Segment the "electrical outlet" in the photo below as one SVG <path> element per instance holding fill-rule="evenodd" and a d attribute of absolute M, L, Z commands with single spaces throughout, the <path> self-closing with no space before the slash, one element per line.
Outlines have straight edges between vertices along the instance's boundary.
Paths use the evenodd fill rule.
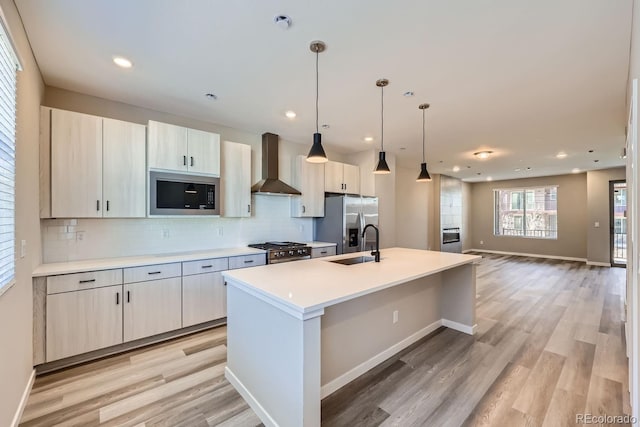
<path fill-rule="evenodd" d="M 27 244 L 26 240 L 21 240 L 20 251 L 20 258 L 24 258 L 26 256 L 27 250 Z"/>
<path fill-rule="evenodd" d="M 599 228 L 600 226 L 599 220 L 598 222 L 597 220 L 594 224 L 595 229 L 596 228 Z"/>
<path fill-rule="evenodd" d="M 169 229 L 162 229 L 162 238 L 166 239 L 170 237 L 170 233 Z"/>
<path fill-rule="evenodd" d="M 480 245 L 483 245 L 484 244 L 483 240 L 480 240 Z"/>
<path fill-rule="evenodd" d="M 76 234 L 76 241 L 83 241 L 85 237 L 85 231 L 77 231 Z"/>
<path fill-rule="evenodd" d="M 394 324 L 398 322 L 399 316 L 399 312 L 398 310 L 394 310 L 393 313 L 393 322 Z"/>

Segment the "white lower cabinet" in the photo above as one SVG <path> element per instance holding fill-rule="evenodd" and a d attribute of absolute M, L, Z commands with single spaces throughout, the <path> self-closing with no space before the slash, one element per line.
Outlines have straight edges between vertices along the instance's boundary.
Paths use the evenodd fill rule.
<path fill-rule="evenodd" d="M 315 258 L 331 256 L 336 255 L 336 246 L 330 246 L 328 247 L 324 247 L 312 248 L 311 257 L 311 258 Z"/>
<path fill-rule="evenodd" d="M 183 313 L 183 319 L 182 326 L 186 327 L 226 317 L 226 289 L 221 271 L 212 273 L 200 274 L 183 277 L 183 297 L 182 301 Z"/>
<path fill-rule="evenodd" d="M 181 307 L 182 288 L 180 276 L 172 278 L 135 283 L 124 284 L 124 341 L 129 341 L 162 333 L 181 328 L 182 324 Z"/>
<path fill-rule="evenodd" d="M 47 295 L 46 312 L 46 361 L 48 362 L 83 353 L 123 343 L 122 326 L 122 306 L 123 302 L 122 285 L 112 286 Z"/>

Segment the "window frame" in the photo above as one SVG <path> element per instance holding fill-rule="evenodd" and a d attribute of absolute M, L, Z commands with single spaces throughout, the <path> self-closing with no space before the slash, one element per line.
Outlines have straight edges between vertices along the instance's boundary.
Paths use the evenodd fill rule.
<path fill-rule="evenodd" d="M 557 228 L 558 216 L 558 193 L 559 185 L 540 185 L 536 186 L 516 187 L 492 188 L 493 196 L 493 237 L 500 238 L 518 238 L 544 240 L 558 240 L 559 232 Z M 556 188 L 555 197 L 548 200 L 556 202 L 556 208 L 555 212 L 556 220 L 556 224 L 555 237 L 527 236 L 526 219 L 527 212 L 526 201 L 526 196 L 527 190 L 546 189 L 550 189 L 551 188 Z M 497 234 L 497 230 L 499 229 L 499 210 L 500 199 L 499 194 L 506 191 L 517 192 L 521 192 L 523 201 L 522 212 L 521 216 L 523 219 L 522 235 Z M 511 200 L 509 200 L 509 206 L 511 206 Z"/>

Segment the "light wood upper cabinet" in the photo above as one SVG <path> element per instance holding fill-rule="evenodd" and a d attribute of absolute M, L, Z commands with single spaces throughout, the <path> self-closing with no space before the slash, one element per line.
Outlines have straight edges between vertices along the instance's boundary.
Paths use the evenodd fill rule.
<path fill-rule="evenodd" d="M 221 179 L 222 193 L 222 216 L 227 217 L 251 217 L 251 148 L 249 145 L 236 143 L 228 141 L 224 141 L 222 145 Z"/>
<path fill-rule="evenodd" d="M 306 162 L 306 156 L 298 156 L 295 160 L 293 175 L 293 186 L 302 192 L 301 196 L 291 198 L 291 217 L 324 217 L 325 165 L 327 164 Z"/>
<path fill-rule="evenodd" d="M 48 362 L 118 344 L 123 343 L 122 314 L 122 285 L 113 286 L 72 292 L 68 292 L 47 296 L 46 309 L 46 361 Z"/>
<path fill-rule="evenodd" d="M 188 159 L 187 146 L 187 128 L 149 120 L 148 125 L 149 138 L 148 143 L 148 164 L 150 168 L 164 169 L 178 171 L 187 171 L 187 163 Z"/>
<path fill-rule="evenodd" d="M 214 272 L 210 273 L 193 275 L 183 277 L 183 297 L 182 302 L 183 322 L 182 326 L 187 327 L 193 325 L 226 317 L 226 288 L 224 285 L 224 280 L 220 272 Z"/>
<path fill-rule="evenodd" d="M 102 217 L 102 118 L 94 116 L 61 110 L 51 110 L 51 132 L 50 138 L 51 162 L 51 217 Z"/>
<path fill-rule="evenodd" d="M 360 194 L 360 168 L 357 166 L 336 162 L 328 161 L 330 162 L 325 163 L 325 191 L 327 192 L 349 194 Z"/>
<path fill-rule="evenodd" d="M 154 335 L 180 328 L 182 323 L 181 311 L 182 307 L 181 300 L 182 294 L 181 277 L 126 284 L 124 286 L 124 340 L 129 341 Z"/>
<path fill-rule="evenodd" d="M 146 131 L 145 126 L 111 119 L 103 119 L 103 217 L 144 217 L 146 212 L 146 187 L 145 174 L 146 170 L 145 155 L 145 141 Z"/>
<path fill-rule="evenodd" d="M 153 121 L 149 121 L 148 126 L 149 131 L 148 148 L 148 162 L 149 168 L 220 176 L 220 142 L 218 134 Z"/>

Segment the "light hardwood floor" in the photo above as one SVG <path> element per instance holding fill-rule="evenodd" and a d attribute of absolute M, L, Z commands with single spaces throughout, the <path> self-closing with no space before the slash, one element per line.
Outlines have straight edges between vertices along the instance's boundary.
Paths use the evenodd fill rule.
<path fill-rule="evenodd" d="M 328 397 L 322 403 L 323 426 L 564 426 L 575 425 L 575 413 L 618 415 L 629 412 L 621 298 L 625 276 L 624 269 L 590 267 L 581 263 L 492 255 L 485 255 L 478 269 L 478 333 L 473 337 L 445 328 L 440 329 Z M 87 364 L 37 378 L 22 420 L 22 426 L 214 426 L 258 426 L 260 421 L 224 377 L 226 328 L 222 327 Z"/>

